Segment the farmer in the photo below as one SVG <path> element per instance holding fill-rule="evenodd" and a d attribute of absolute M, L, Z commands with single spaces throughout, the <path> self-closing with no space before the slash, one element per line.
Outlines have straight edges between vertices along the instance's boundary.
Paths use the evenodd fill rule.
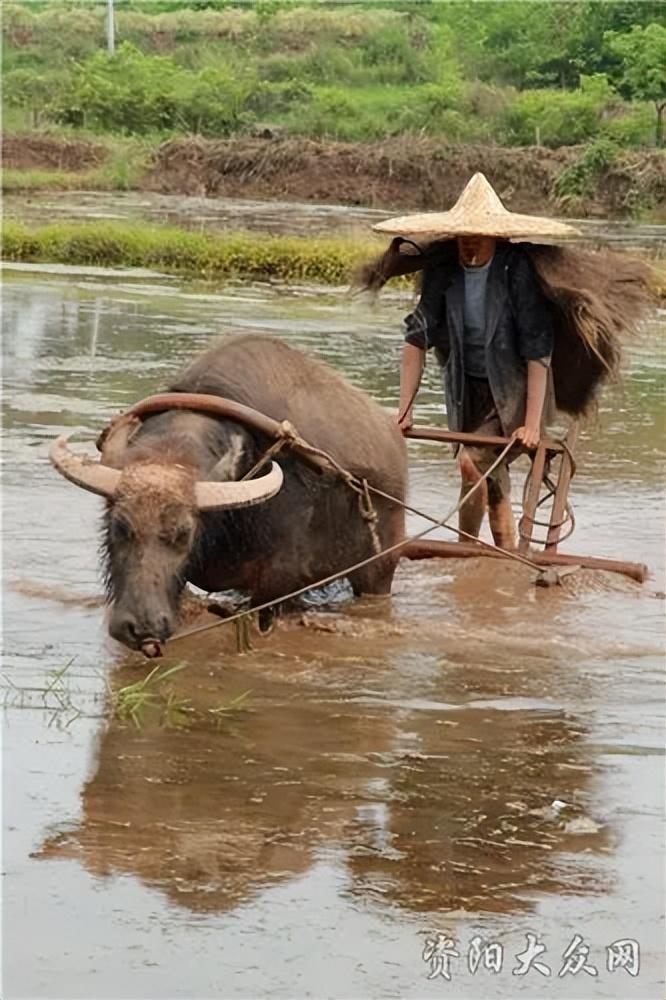
<path fill-rule="evenodd" d="M 510 238 L 558 237 L 576 232 L 571 227 L 546 219 L 514 214 L 506 210 L 483 174 L 476 173 L 449 212 L 423 214 L 388 220 L 373 228 L 399 236 L 385 258 L 397 253 L 409 259 L 399 245 L 415 251 L 423 271 L 420 300 L 414 312 L 405 318 L 406 332 L 402 354 L 398 424 L 406 432 L 413 424 L 413 404 L 421 381 L 426 351 L 432 347 L 443 370 L 449 429 L 495 436 L 512 436 L 529 450 L 539 444 L 544 418 L 550 417 L 552 398 L 551 357 L 553 352 L 555 313 L 524 250 L 508 242 Z M 459 529 L 477 538 L 486 510 L 495 544 L 509 550 L 516 546 L 508 467 L 506 460 L 490 474 L 459 512 Z M 502 448 L 465 445 L 458 451 L 458 465 L 462 480 L 461 500 L 492 465 Z"/>

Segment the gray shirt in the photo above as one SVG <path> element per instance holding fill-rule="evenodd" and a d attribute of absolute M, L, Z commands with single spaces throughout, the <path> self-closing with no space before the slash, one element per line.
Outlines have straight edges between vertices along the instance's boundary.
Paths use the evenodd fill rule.
<path fill-rule="evenodd" d="M 480 267 L 463 267 L 464 275 L 464 304 L 463 313 L 464 331 L 463 348 L 465 373 L 474 377 L 487 378 L 485 343 L 486 337 L 486 290 L 491 261 Z"/>

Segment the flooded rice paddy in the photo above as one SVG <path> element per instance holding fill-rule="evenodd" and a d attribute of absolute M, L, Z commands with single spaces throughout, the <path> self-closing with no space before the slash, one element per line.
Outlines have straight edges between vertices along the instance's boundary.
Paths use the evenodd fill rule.
<path fill-rule="evenodd" d="M 337 997 L 663 997 L 664 917 L 664 314 L 651 320 L 632 349 L 626 379 L 604 397 L 598 419 L 583 434 L 572 492 L 578 528 L 563 550 L 644 561 L 652 572 L 645 586 L 597 571 L 573 574 L 561 588 L 536 589 L 530 570 L 489 560 L 402 563 L 391 600 L 350 602 L 344 589 L 282 622 L 270 637 L 252 636 L 253 650 L 238 656 L 229 626 L 167 647 L 164 665 L 186 664 L 136 724 L 118 711 L 120 693 L 153 666 L 116 648 L 106 636 L 97 561 L 100 500 L 60 480 L 45 459 L 50 440 L 64 430 L 89 443 L 110 416 L 161 387 L 216 336 L 242 330 L 273 334 L 326 360 L 389 408 L 396 408 L 401 322 L 409 297 L 387 294 L 375 305 L 331 289 L 200 285 L 138 273 L 35 267 L 4 272 L 4 473 L 3 956 L 5 997 L 82 998 Z M 412 503 L 440 517 L 457 493 L 454 462 L 439 446 L 410 443 Z M 419 402 L 419 423 L 443 423 L 438 375 L 432 366 Z M 608 947 L 623 939 L 639 943 L 640 971 L 631 976 L 631 945 Z M 545 948 L 525 970 L 532 933 Z M 498 948 L 474 951 L 477 937 Z"/>

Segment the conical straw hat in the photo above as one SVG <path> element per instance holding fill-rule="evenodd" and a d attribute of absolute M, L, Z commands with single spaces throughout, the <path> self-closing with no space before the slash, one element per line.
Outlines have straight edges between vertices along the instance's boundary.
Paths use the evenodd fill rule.
<path fill-rule="evenodd" d="M 483 173 L 478 172 L 471 178 L 453 208 L 446 212 L 424 213 L 393 218 L 373 225 L 373 230 L 398 236 L 412 237 L 419 241 L 424 242 L 465 235 L 483 235 L 508 238 L 561 237 L 579 234 L 574 227 L 547 218 L 514 213 L 507 210 Z"/>

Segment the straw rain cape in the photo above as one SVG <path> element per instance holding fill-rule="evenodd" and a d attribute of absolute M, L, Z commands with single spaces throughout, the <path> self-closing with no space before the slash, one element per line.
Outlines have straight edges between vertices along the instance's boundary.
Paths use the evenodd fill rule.
<path fill-rule="evenodd" d="M 384 254 L 363 266 L 358 273 L 358 283 L 365 289 L 377 291 L 391 278 L 421 271 L 427 264 L 458 264 L 456 236 L 481 234 L 511 241 L 530 261 L 545 296 L 553 304 L 555 335 L 552 368 L 556 407 L 574 417 L 588 413 L 603 382 L 618 375 L 622 359 L 622 337 L 633 333 L 653 301 L 653 271 L 641 260 L 608 251 L 596 252 L 570 245 L 558 246 L 535 242 L 539 238 L 553 239 L 578 232 L 572 227 L 549 219 L 509 213 L 483 175 L 475 174 L 454 207 L 446 213 L 425 213 L 388 220 L 372 227 L 377 231 L 397 234 Z"/>

